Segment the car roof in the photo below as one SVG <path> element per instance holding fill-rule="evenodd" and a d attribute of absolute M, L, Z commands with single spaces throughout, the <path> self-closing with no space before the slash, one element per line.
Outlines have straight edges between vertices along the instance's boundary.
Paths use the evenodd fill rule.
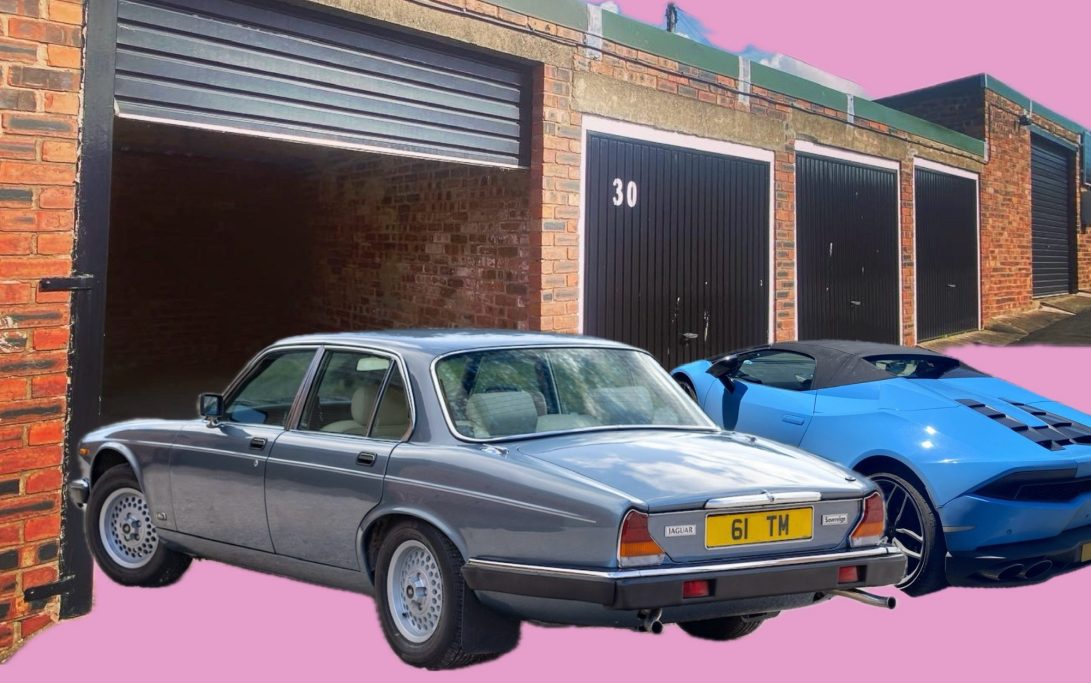
<path fill-rule="evenodd" d="M 804 354 L 816 360 L 815 374 L 811 386 L 811 390 L 893 379 L 892 375 L 866 360 L 876 356 L 904 355 L 925 356 L 950 359 L 950 357 L 922 348 L 863 341 L 841 340 L 809 340 L 769 344 L 753 347 L 737 352 L 738 354 L 764 350 L 777 350 Z"/>
<path fill-rule="evenodd" d="M 274 346 L 306 344 L 317 344 L 365 346 L 388 350 L 438 356 L 453 352 L 481 350 L 507 347 L 576 346 L 625 349 L 634 348 L 621 343 L 593 337 L 563 334 L 482 329 L 402 329 L 398 330 L 321 333 L 296 336 L 280 340 Z"/>

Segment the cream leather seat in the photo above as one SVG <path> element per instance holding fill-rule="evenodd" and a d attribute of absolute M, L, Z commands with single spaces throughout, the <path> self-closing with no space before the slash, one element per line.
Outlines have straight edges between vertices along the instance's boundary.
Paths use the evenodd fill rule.
<path fill-rule="evenodd" d="M 366 435 L 380 385 L 376 383 L 367 383 L 358 387 L 352 396 L 350 408 L 352 419 L 335 422 L 323 427 L 319 431 L 345 434 L 360 435 Z"/>

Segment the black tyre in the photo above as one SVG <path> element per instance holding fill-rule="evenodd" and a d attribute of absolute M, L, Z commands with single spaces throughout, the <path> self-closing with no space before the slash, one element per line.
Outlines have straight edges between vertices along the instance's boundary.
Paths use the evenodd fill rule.
<path fill-rule="evenodd" d="M 707 640 L 720 641 L 736 640 L 752 633 L 758 629 L 764 621 L 764 617 L 753 617 L 734 616 L 720 618 L 678 623 L 682 630 L 691 636 Z"/>
<path fill-rule="evenodd" d="M 688 397 L 696 403 L 698 400 L 695 388 L 692 382 L 688 378 L 683 375 L 676 375 L 674 378 L 678 385 L 681 387 Z"/>
<path fill-rule="evenodd" d="M 115 582 L 128 586 L 159 587 L 175 583 L 190 565 L 192 558 L 168 548 L 160 542 L 149 508 L 136 476 L 127 466 L 117 466 L 105 472 L 92 488 L 84 520 L 86 536 L 92 553 L 101 569 Z"/>
<path fill-rule="evenodd" d="M 888 536 L 905 554 L 907 559 L 906 575 L 896 586 L 911 597 L 918 597 L 942 590 L 949 585 L 946 575 L 946 547 L 941 523 L 921 484 L 904 474 L 880 471 L 868 475 L 881 489 L 886 500 Z"/>
<path fill-rule="evenodd" d="M 461 572 L 464 561 L 456 547 L 445 536 L 429 525 L 413 521 L 396 526 L 383 538 L 376 561 L 375 594 L 382 628 L 389 645 L 403 661 L 410 665 L 434 670 L 459 668 L 490 660 L 514 648 L 518 641 L 520 625 L 518 621 L 497 614 L 480 603 L 464 582 Z"/>

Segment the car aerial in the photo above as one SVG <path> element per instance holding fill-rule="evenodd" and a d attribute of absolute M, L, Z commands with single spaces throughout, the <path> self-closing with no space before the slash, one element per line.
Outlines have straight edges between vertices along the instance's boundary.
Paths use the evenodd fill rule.
<path fill-rule="evenodd" d="M 890 538 L 907 554 L 907 572 L 898 585 L 909 595 L 923 595 L 949 586 L 1004 586 L 1036 583 L 1091 562 L 1091 426 L 1091 416 L 977 371 L 948 356 L 917 348 L 860 342 L 818 340 L 765 345 L 685 365 L 673 371 L 674 378 L 716 423 L 724 428 L 753 433 L 824 456 L 873 479 L 885 493 Z"/>
<path fill-rule="evenodd" d="M 571 336 L 470 331 L 403 331 L 300 336 L 279 342 L 258 354 L 222 394 L 204 394 L 198 399 L 200 418 L 187 421 L 137 420 L 108 426 L 86 436 L 80 443 L 82 475 L 68 490 L 83 509 L 90 547 L 103 572 L 122 585 L 161 586 L 177 580 L 196 556 L 374 595 L 383 632 L 394 651 L 408 664 L 432 668 L 456 667 L 491 658 L 516 646 L 521 621 L 625 627 L 656 632 L 673 622 L 694 636 L 727 641 L 750 633 L 771 615 L 839 595 L 888 608 L 893 602 L 858 589 L 891 584 L 904 574 L 905 556 L 884 539 L 884 508 L 876 485 L 818 457 L 759 438 L 727 433 L 707 419 L 647 353 L 617 343 Z"/>

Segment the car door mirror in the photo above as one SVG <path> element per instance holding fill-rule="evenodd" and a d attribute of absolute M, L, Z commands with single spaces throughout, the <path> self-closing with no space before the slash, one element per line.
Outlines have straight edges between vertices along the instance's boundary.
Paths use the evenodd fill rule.
<path fill-rule="evenodd" d="M 211 393 L 203 393 L 199 396 L 198 403 L 198 409 L 200 416 L 208 420 L 210 424 L 215 424 L 224 414 L 224 399 L 222 395 Z"/>
<path fill-rule="evenodd" d="M 739 356 L 733 354 L 725 357 L 715 362 L 708 368 L 707 373 L 718 379 L 730 393 L 734 391 L 734 382 L 733 377 L 738 370 L 741 364 Z"/>

